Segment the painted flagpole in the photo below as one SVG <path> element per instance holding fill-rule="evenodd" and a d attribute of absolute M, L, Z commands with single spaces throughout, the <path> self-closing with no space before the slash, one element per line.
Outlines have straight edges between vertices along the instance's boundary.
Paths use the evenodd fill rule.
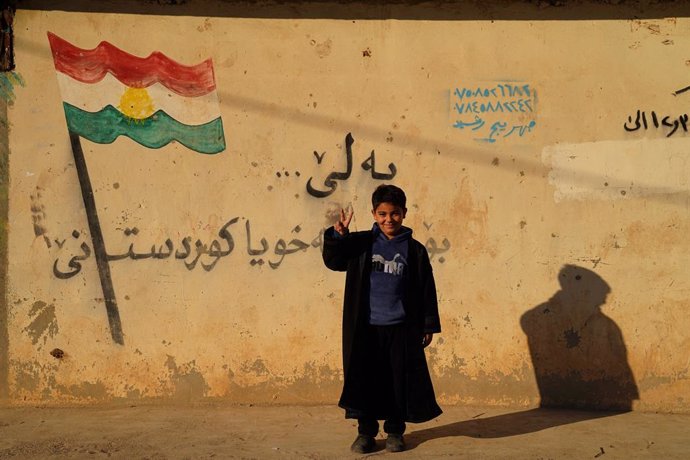
<path fill-rule="evenodd" d="M 70 130 L 70 140 L 85 208 L 101 284 L 104 297 L 109 324 L 113 341 L 124 346 L 124 341 L 121 322 L 108 261 L 103 237 L 97 213 L 94 196 L 82 148 L 79 135 Z"/>
<path fill-rule="evenodd" d="M 92 50 L 81 49 L 48 31 L 48 37 L 58 78 L 74 158 L 88 221 L 112 338 L 115 343 L 124 345 L 122 327 L 103 237 L 97 213 L 94 195 L 81 144 L 81 138 L 100 144 L 111 144 L 118 136 L 125 136 L 148 148 L 160 148 L 175 141 L 193 151 L 204 154 L 218 154 L 226 149 L 224 133 L 217 96 L 213 65 L 210 58 L 194 66 L 181 65 L 157 50 L 144 58 L 134 56 L 105 41 Z M 109 97 L 120 93 L 120 105 Z"/>

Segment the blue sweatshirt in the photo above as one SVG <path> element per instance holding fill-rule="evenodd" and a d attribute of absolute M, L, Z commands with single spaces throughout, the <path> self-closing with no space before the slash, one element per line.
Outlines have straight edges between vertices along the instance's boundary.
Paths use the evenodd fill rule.
<path fill-rule="evenodd" d="M 370 311 L 369 324 L 383 326 L 402 323 L 405 318 L 403 303 L 405 285 L 404 281 L 406 277 L 409 242 L 412 235 L 412 229 L 403 226 L 399 234 L 389 240 L 375 223 L 373 228 L 372 267 L 370 278 Z"/>

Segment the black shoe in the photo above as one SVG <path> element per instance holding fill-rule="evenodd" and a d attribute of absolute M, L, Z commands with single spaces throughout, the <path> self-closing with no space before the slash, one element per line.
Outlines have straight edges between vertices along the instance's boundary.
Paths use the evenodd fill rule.
<path fill-rule="evenodd" d="M 351 446 L 351 451 L 357 453 L 364 454 L 373 452 L 375 445 L 375 441 L 374 437 L 362 434 L 359 434 Z"/>
<path fill-rule="evenodd" d="M 401 452 L 405 450 L 405 445 L 403 435 L 399 434 L 389 434 L 386 440 L 386 450 L 390 452 Z"/>

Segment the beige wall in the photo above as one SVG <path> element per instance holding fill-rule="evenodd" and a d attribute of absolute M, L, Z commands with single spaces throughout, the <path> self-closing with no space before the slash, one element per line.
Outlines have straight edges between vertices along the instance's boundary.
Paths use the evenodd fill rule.
<path fill-rule="evenodd" d="M 671 124 L 689 110 L 690 93 L 672 94 L 689 85 L 690 20 L 683 18 L 639 20 L 475 20 L 462 21 L 232 18 L 20 10 L 16 17 L 16 61 L 26 86 L 16 88 L 16 101 L 8 108 L 10 165 L 8 275 L 6 283 L 8 393 L 11 404 L 87 403 L 128 399 L 221 399 L 235 402 L 310 403 L 336 401 L 341 384 L 340 315 L 344 276 L 327 271 L 320 260 L 319 235 L 340 208 L 353 204 L 357 231 L 371 227 L 369 194 L 381 182 L 361 165 L 375 150 L 376 172 L 388 173 L 392 162 L 398 171 L 391 182 L 407 190 L 410 224 L 419 240 L 432 249 L 443 329 L 426 353 L 441 403 L 531 406 L 559 394 L 602 407 L 629 405 L 641 410 L 690 411 L 690 319 L 688 131 L 653 125 L 651 111 Z M 59 280 L 52 269 L 67 271 L 70 259 L 92 244 L 47 38 L 48 30 L 87 50 L 105 40 L 139 57 L 157 50 L 186 65 L 213 58 L 227 149 L 218 155 L 201 155 L 174 143 L 153 151 L 122 137 L 108 145 L 82 140 L 107 251 L 111 254 L 145 253 L 171 239 L 178 250 L 185 236 L 209 244 L 228 220 L 235 248 L 206 272 L 214 258 L 205 253 L 193 269 L 186 266 L 194 257 L 110 261 L 110 268 L 124 336 L 124 346 L 112 341 L 94 254 L 74 277 Z M 352 173 L 325 199 L 311 196 L 306 181 L 321 189 L 329 172 L 345 170 L 345 134 L 354 136 Z M 456 104 L 512 102 L 522 113 L 459 113 Z M 309 248 L 281 257 L 280 240 L 308 242 Z M 647 112 L 648 126 L 630 132 L 638 110 Z M 264 255 L 250 255 L 247 249 L 260 249 L 263 237 L 270 248 Z M 489 97 L 476 96 L 476 88 L 495 90 Z M 521 88 L 519 93 L 502 95 L 509 85 Z"/>

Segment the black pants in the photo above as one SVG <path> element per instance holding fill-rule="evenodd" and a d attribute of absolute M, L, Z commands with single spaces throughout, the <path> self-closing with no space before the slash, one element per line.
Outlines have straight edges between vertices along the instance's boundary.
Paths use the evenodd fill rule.
<path fill-rule="evenodd" d="M 379 423 L 376 419 L 362 418 L 358 418 L 358 433 L 374 437 L 378 434 L 379 428 Z M 388 434 L 397 434 L 401 435 L 405 432 L 406 426 L 405 422 L 402 420 L 389 419 L 384 422 L 384 431 Z"/>
<path fill-rule="evenodd" d="M 406 427 L 405 421 L 406 415 L 405 350 L 405 329 L 403 324 L 388 326 L 368 326 L 367 335 L 367 348 L 369 352 L 372 389 L 371 394 L 375 400 L 375 404 L 383 409 L 385 416 L 384 431 L 388 434 L 403 434 Z M 358 430 L 360 434 L 376 436 L 379 429 L 379 423 L 374 417 L 362 414 L 358 417 Z"/>

